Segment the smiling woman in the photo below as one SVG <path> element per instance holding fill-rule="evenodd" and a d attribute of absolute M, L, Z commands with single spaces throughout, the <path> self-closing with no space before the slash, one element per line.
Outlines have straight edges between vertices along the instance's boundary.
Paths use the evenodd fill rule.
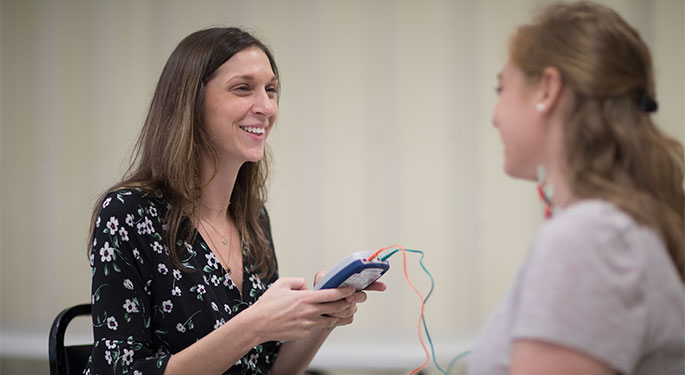
<path fill-rule="evenodd" d="M 351 323 L 358 303 L 366 300 L 366 294 L 350 288 L 310 291 L 302 278 L 279 278 L 265 201 L 266 162 L 265 141 L 277 118 L 279 85 L 277 68 L 269 49 L 249 34 L 237 28 L 211 28 L 191 34 L 176 47 L 163 70 L 134 154 L 135 161 L 122 181 L 106 191 L 95 208 L 91 228 L 92 305 L 95 345 L 85 374 L 187 374 L 302 373 L 333 327 Z M 379 282 L 368 289 L 385 289 Z"/>

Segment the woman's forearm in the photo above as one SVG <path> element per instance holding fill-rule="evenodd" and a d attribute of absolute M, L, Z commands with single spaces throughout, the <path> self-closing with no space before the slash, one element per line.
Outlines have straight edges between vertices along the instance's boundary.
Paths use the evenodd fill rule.
<path fill-rule="evenodd" d="M 311 335 L 305 338 L 297 339 L 289 341 L 283 343 L 272 370 L 272 375 L 281 375 L 302 374 L 307 368 L 315 355 L 332 330 L 332 328 L 317 328 L 312 331 Z"/>
<path fill-rule="evenodd" d="M 220 327 L 188 347 L 170 357 L 164 375 L 189 374 L 222 374 L 255 346 L 262 342 L 261 338 L 256 336 L 255 331 L 245 328 L 258 324 L 247 309 L 239 314 Z"/>
<path fill-rule="evenodd" d="M 185 349 L 170 358 L 165 373 L 169 375 L 194 373 L 209 374 L 220 374 L 224 372 L 256 345 L 268 341 L 286 341 L 281 354 L 277 358 L 273 374 L 293 374 L 304 371 L 316 352 L 331 331 L 325 327 L 349 324 L 356 309 L 355 304 L 363 293 L 355 293 L 354 288 L 341 288 L 312 291 L 304 289 L 305 283 L 303 279 L 295 278 L 281 278 L 270 287 L 257 302 L 231 319 L 220 327 Z"/>

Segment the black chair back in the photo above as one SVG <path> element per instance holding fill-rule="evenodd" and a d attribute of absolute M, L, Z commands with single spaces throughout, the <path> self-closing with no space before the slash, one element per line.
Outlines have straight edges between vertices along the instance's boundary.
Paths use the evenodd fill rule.
<path fill-rule="evenodd" d="M 91 304 L 81 304 L 65 309 L 57 315 L 52 325 L 49 336 L 49 362 L 51 375 L 69 375 L 82 374 L 92 350 L 93 344 L 64 346 L 65 333 L 68 325 L 76 316 L 91 315 Z"/>

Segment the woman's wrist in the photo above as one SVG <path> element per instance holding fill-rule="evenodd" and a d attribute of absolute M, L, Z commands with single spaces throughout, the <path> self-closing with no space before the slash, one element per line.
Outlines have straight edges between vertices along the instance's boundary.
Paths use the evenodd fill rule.
<path fill-rule="evenodd" d="M 248 337 L 248 342 L 250 342 L 252 347 L 256 346 L 264 342 L 269 341 L 269 339 L 266 335 L 268 329 L 264 324 L 263 319 L 260 318 L 254 308 L 254 304 L 235 316 L 226 323 L 229 324 L 234 324 L 239 329 L 243 330 Z"/>
<path fill-rule="evenodd" d="M 330 327 L 319 327 L 313 328 L 310 336 L 320 336 L 324 338 L 328 336 L 333 330 L 336 327 L 332 326 Z"/>

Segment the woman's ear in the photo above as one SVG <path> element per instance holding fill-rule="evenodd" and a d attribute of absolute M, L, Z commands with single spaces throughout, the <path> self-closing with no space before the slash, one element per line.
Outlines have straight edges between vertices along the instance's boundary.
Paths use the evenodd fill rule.
<path fill-rule="evenodd" d="M 537 110 L 544 113 L 548 113 L 559 103 L 562 91 L 563 91 L 563 83 L 561 74 L 557 68 L 553 67 L 546 67 L 543 71 L 538 84 L 539 86 L 539 100 L 536 106 Z"/>

